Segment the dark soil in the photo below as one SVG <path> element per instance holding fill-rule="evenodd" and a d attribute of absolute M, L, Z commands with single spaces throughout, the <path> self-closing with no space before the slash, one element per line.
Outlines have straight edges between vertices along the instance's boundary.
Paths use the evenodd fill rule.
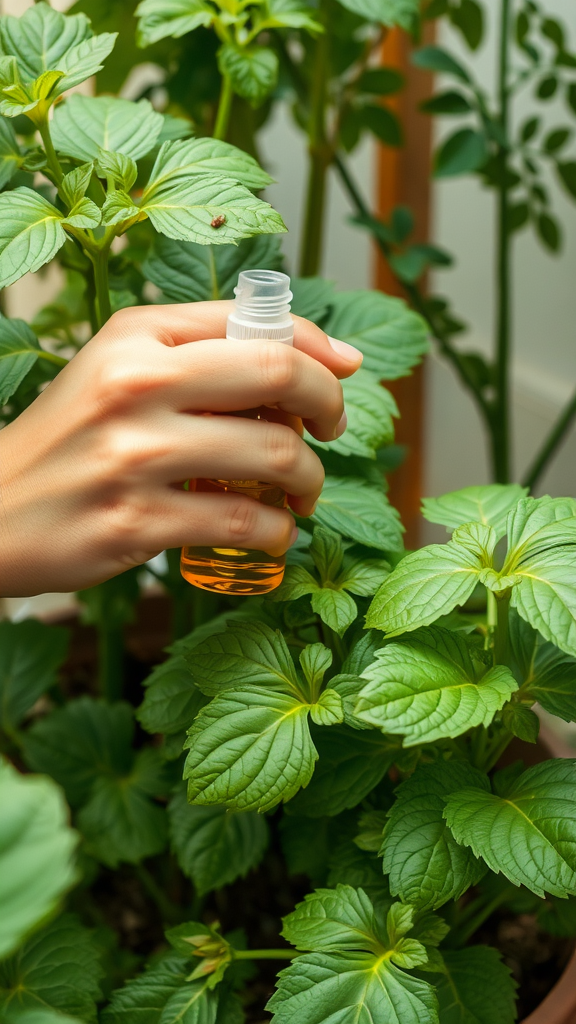
<path fill-rule="evenodd" d="M 242 928 L 249 948 L 276 948 L 285 944 L 279 936 L 282 917 L 291 911 L 311 888 L 306 876 L 289 877 L 279 849 L 272 847 L 257 870 L 222 890 L 208 895 L 200 913 L 205 922 L 220 921 L 224 933 Z M 162 917 L 135 867 L 124 865 L 116 871 L 102 870 L 90 888 L 91 897 L 77 890 L 74 909 L 87 911 L 92 923 L 109 926 L 119 935 L 120 949 L 108 957 L 120 974 L 114 985 L 122 984 L 121 974 L 137 972 L 146 957 L 162 949 L 164 944 Z M 522 1021 L 538 1006 L 559 978 L 571 955 L 573 946 L 570 940 L 553 937 L 539 928 L 535 916 L 530 914 L 513 915 L 499 909 L 473 937 L 472 942 L 490 945 L 498 948 L 518 985 L 518 1020 Z M 126 628 L 126 698 L 137 706 L 142 700 L 142 682 L 154 665 L 163 659 L 162 649 L 169 643 L 170 608 L 166 597 L 151 597 L 141 603 L 137 622 Z M 74 629 L 69 661 L 65 667 L 64 687 L 69 697 L 95 692 L 96 638 L 92 627 L 79 625 L 73 617 L 59 622 Z M 277 970 L 286 964 L 262 961 L 254 978 L 248 983 L 245 1006 L 248 1024 L 268 1024 L 271 1018 L 264 1008 L 274 989 Z M 191 906 L 192 890 L 175 865 L 165 858 L 148 862 L 147 868 L 177 906 Z M 507 759 L 514 760 L 518 754 L 513 750 Z"/>

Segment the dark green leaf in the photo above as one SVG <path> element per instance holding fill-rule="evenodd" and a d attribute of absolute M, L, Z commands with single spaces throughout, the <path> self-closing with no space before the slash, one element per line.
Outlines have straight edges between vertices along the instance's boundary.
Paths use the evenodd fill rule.
<path fill-rule="evenodd" d="M 332 312 L 325 327 L 327 333 L 360 349 L 364 355 L 363 368 L 377 374 L 380 379 L 391 380 L 407 375 L 428 349 L 428 332 L 425 322 L 401 300 L 375 291 L 340 292 L 334 296 Z"/>
<path fill-rule="evenodd" d="M 152 250 L 143 267 L 145 276 L 159 287 L 168 298 L 176 302 L 186 302 L 233 298 L 233 290 L 241 271 L 255 268 L 281 270 L 283 263 L 278 239 L 274 236 L 257 236 L 243 240 L 238 245 L 208 246 L 172 239 L 159 235 L 155 239 Z"/>
<path fill-rule="evenodd" d="M 192 967 L 191 959 L 173 954 L 169 954 L 113 994 L 110 1005 L 105 1008 L 101 1016 L 102 1024 L 133 1024 L 137 1020 L 143 1024 L 210 1024 L 217 1024 L 218 1003 L 221 996 L 219 991 L 212 991 L 206 978 L 188 982 Z"/>
<path fill-rule="evenodd" d="M 68 631 L 55 626 L 49 626 L 33 619 L 17 623 L 0 621 L 0 727 L 9 731 L 20 724 L 25 714 L 42 694 L 55 683 L 57 670 L 66 658 L 68 643 Z"/>
<path fill-rule="evenodd" d="M 524 122 L 521 131 L 520 136 L 522 141 L 526 142 L 533 138 L 537 132 L 541 123 L 539 117 L 531 117 Z"/>
<path fill-rule="evenodd" d="M 337 477 L 328 475 L 313 517 L 313 522 L 335 530 L 359 543 L 384 551 L 397 551 L 402 549 L 402 528 L 397 511 L 391 506 L 382 490 L 372 485 L 360 477 Z"/>
<path fill-rule="evenodd" d="M 145 680 L 146 691 L 143 702 L 137 712 L 137 718 L 148 733 L 178 734 L 189 727 L 205 702 L 205 698 L 193 683 L 191 673 L 182 655 L 177 655 L 153 669 L 152 673 Z"/>
<path fill-rule="evenodd" d="M 363 18 L 390 27 L 397 25 L 409 31 L 413 28 L 418 14 L 419 7 L 418 0 L 340 0 L 344 7 Z"/>
<path fill-rule="evenodd" d="M 567 161 L 569 162 L 557 163 L 556 168 L 560 180 L 570 195 L 576 199 L 576 161 Z"/>
<path fill-rule="evenodd" d="M 479 3 L 474 0 L 461 0 L 459 6 L 452 7 L 450 11 L 450 19 L 453 25 L 460 30 L 470 49 L 476 50 L 480 44 L 482 40 L 484 32 L 484 23 L 483 10 Z"/>
<path fill-rule="evenodd" d="M 237 686 L 239 679 L 244 684 L 257 685 L 287 693 L 296 693 L 299 687 L 298 677 L 286 642 L 279 630 L 273 630 L 263 622 L 236 622 L 230 621 L 226 631 L 208 637 L 189 651 L 183 650 L 193 680 L 200 690 L 210 696 Z"/>
<path fill-rule="evenodd" d="M 547 134 L 544 140 L 544 148 L 547 153 L 552 154 L 557 153 L 569 140 L 572 134 L 570 128 L 563 128 L 554 130 Z"/>
<path fill-rule="evenodd" d="M 362 73 L 358 82 L 358 91 L 361 93 L 367 93 L 379 95 L 388 95 L 398 92 L 403 86 L 405 81 L 404 76 L 394 68 L 384 67 L 378 68 L 369 68 Z"/>
<path fill-rule="evenodd" d="M 508 214 L 508 230 L 512 233 L 519 230 L 526 225 L 529 219 L 529 205 L 525 202 L 520 202 L 510 206 Z"/>
<path fill-rule="evenodd" d="M 516 983 L 511 976 L 509 968 L 503 964 L 499 952 L 491 947 L 473 946 L 460 950 L 442 950 L 445 968 L 439 979 L 437 989 L 441 1024 L 496 1024 L 513 1024 L 516 1019 L 515 1000 Z"/>
<path fill-rule="evenodd" d="M 429 114 L 458 115 L 467 113 L 471 111 L 472 107 L 465 95 L 455 90 L 450 90 L 443 93 L 439 93 L 423 103 L 420 108 L 425 112 Z"/>
<path fill-rule="evenodd" d="M 40 354 L 40 347 L 34 333 L 25 321 L 16 319 L 9 319 L 0 315 L 0 407 L 7 403 L 38 359 Z"/>
<path fill-rule="evenodd" d="M 434 176 L 438 178 L 470 173 L 477 170 L 485 163 L 488 155 L 485 133 L 469 128 L 462 128 L 447 139 L 436 153 Z"/>
<path fill-rule="evenodd" d="M 361 123 L 382 142 L 389 146 L 396 147 L 402 145 L 402 133 L 400 123 L 395 114 L 385 106 L 366 105 L 361 108 L 360 115 Z"/>
<path fill-rule="evenodd" d="M 556 76 L 552 75 L 548 75 L 540 81 L 537 90 L 537 94 L 538 98 L 545 100 L 552 98 L 555 94 L 557 89 L 558 83 Z"/>
<path fill-rule="evenodd" d="M 546 710 L 568 722 L 576 720 L 576 659 L 560 651 L 553 643 L 545 641 L 541 634 L 533 628 L 512 609 L 509 616 L 509 630 L 511 649 L 522 688 L 522 692 L 536 701 Z"/>
<path fill-rule="evenodd" d="M 538 717 L 531 709 L 519 703 L 513 702 L 502 710 L 502 721 L 504 725 L 512 734 L 525 742 L 532 743 L 536 743 L 538 739 L 540 724 Z"/>
<path fill-rule="evenodd" d="M 418 67 L 427 70 L 453 75 L 466 83 L 470 83 L 470 77 L 465 67 L 455 60 L 447 51 L 435 46 L 427 46 L 415 52 L 412 58 L 414 64 Z"/>
<path fill-rule="evenodd" d="M 3 188 L 11 179 L 21 165 L 24 158 L 17 140 L 12 124 L 5 118 L 0 115 L 0 188 Z"/>

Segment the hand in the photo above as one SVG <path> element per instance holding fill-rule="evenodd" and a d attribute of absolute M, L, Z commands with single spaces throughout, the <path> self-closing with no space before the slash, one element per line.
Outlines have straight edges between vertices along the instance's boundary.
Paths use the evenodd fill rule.
<path fill-rule="evenodd" d="M 147 560 L 163 549 L 186 545 L 246 547 L 281 555 L 293 540 L 294 520 L 288 511 L 267 507 L 241 495 L 184 492 L 181 482 L 189 478 L 258 479 L 279 485 L 289 494 L 289 505 L 299 515 L 310 515 L 323 485 L 323 468 L 317 456 L 288 424 L 245 419 L 225 414 L 262 406 L 276 406 L 295 427 L 302 422 L 318 440 L 331 440 L 345 430 L 342 390 L 337 378 L 349 377 L 361 364 L 361 353 L 342 342 L 333 342 L 315 325 L 296 316 L 294 347 L 266 341 L 223 341 L 230 302 L 134 307 L 115 314 L 102 330 L 82 349 L 28 409 L 0 432 L 0 595 L 27 596 L 43 592 L 70 591 L 92 586 Z"/>

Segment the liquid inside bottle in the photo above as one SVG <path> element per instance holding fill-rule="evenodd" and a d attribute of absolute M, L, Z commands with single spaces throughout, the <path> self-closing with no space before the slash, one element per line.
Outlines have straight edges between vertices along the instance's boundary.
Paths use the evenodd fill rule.
<path fill-rule="evenodd" d="M 281 582 L 284 574 L 285 556 L 274 557 L 260 550 L 217 547 L 186 546 L 182 549 L 181 562 L 181 573 L 188 582 L 202 589 L 243 596 L 267 593 L 276 588 Z M 212 493 L 232 492 L 244 494 L 264 504 L 280 508 L 286 507 L 286 494 L 280 487 L 257 481 L 200 479 L 190 482 L 190 490 Z"/>

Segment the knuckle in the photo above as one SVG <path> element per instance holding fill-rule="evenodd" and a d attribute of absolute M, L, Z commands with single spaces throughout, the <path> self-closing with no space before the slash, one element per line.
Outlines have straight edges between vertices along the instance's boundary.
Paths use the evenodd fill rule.
<path fill-rule="evenodd" d="M 146 446 L 142 444 L 140 435 L 136 432 L 116 426 L 112 426 L 107 430 L 102 432 L 100 439 L 100 463 L 102 474 L 105 480 L 111 480 L 128 484 L 134 474 L 141 466 L 149 461 L 151 454 Z"/>
<path fill-rule="evenodd" d="M 146 499 L 134 494 L 123 493 L 119 496 L 110 498 L 102 507 L 105 537 L 107 546 L 117 553 L 126 555 L 143 547 L 142 538 L 146 534 L 150 516 L 150 509 Z"/>
<path fill-rule="evenodd" d="M 281 475 L 290 475 L 297 471 L 302 455 L 302 441 L 290 427 L 277 426 L 268 430 L 267 445 L 267 460 L 273 470 Z"/>
<path fill-rule="evenodd" d="M 258 354 L 259 368 L 264 386 L 275 394 L 285 392 L 293 386 L 297 378 L 297 367 L 293 347 L 277 343 L 271 343 L 267 342 L 259 347 Z"/>
<path fill-rule="evenodd" d="M 231 499 L 228 517 L 228 528 L 231 537 L 241 543 L 245 543 L 250 540 L 257 527 L 260 513 L 257 503 L 251 499 L 246 497 L 235 499 Z"/>

